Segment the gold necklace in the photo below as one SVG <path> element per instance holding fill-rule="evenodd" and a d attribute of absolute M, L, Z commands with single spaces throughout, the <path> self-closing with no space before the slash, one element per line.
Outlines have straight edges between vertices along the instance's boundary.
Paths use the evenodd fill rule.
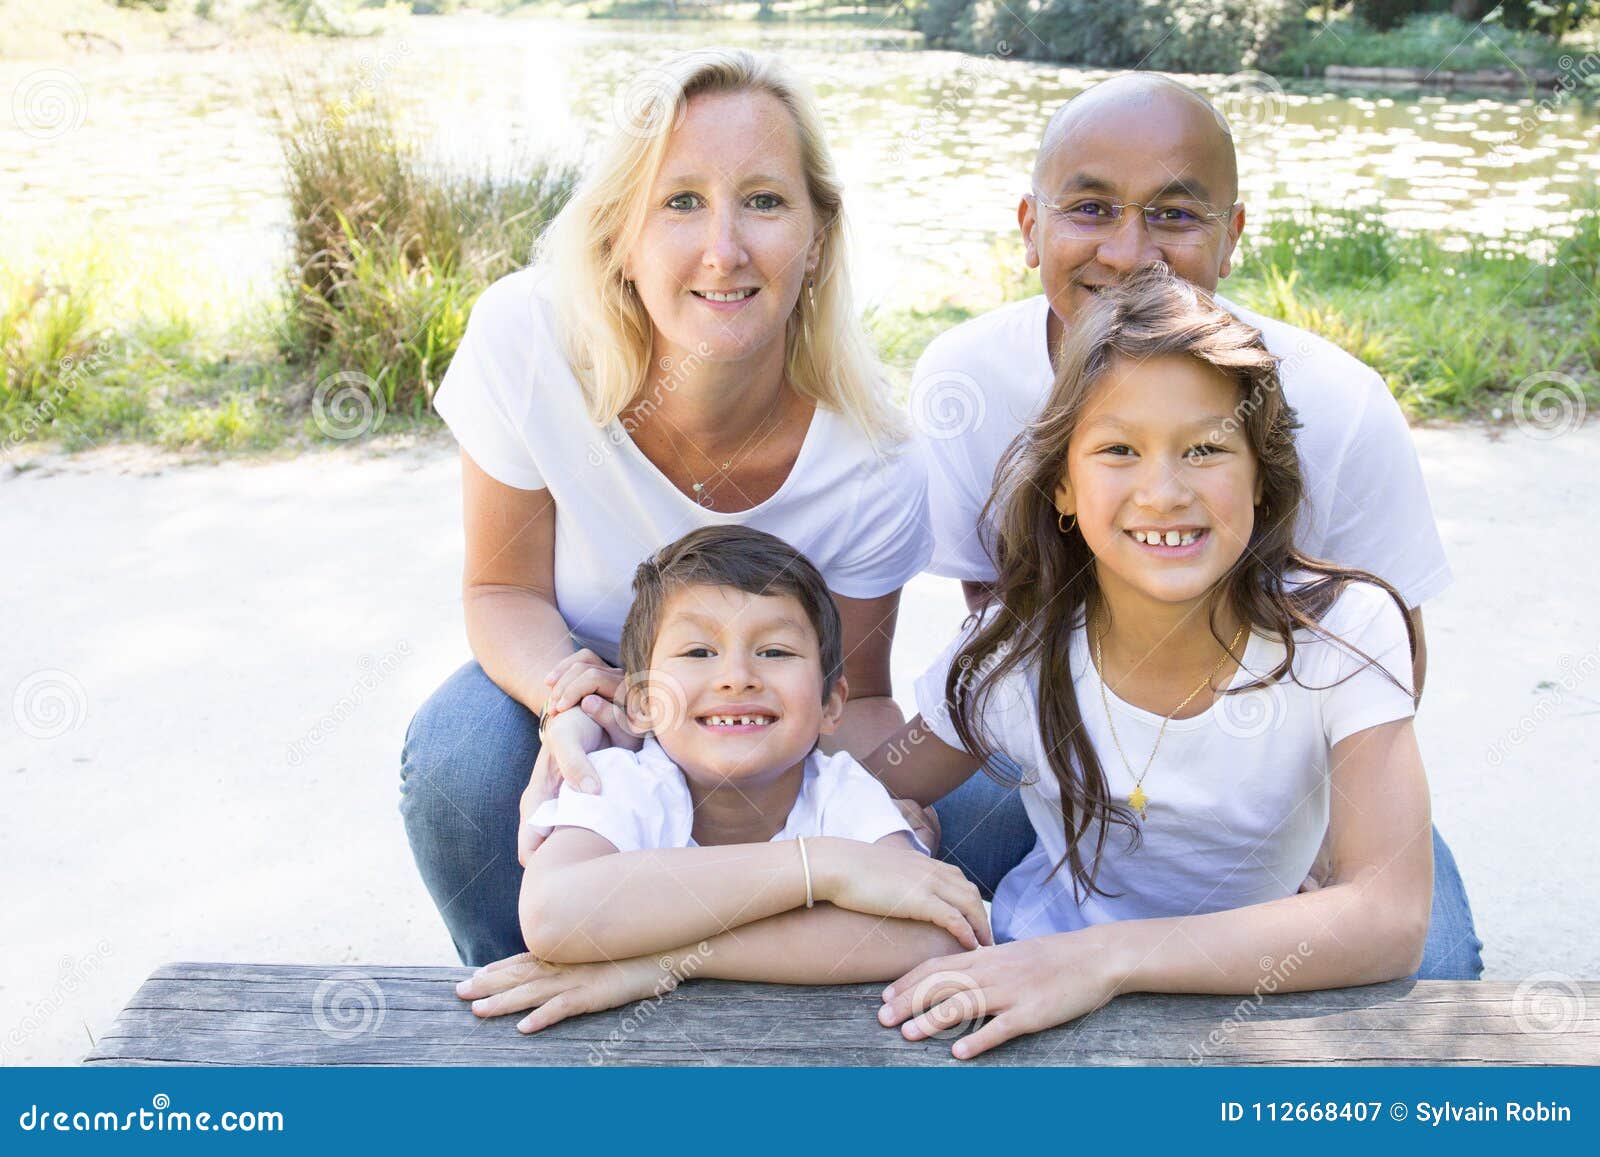
<path fill-rule="evenodd" d="M 674 424 L 659 414 L 671 448 L 690 481 L 693 500 L 699 505 L 709 509 L 714 508 L 714 500 L 707 488 L 712 479 L 703 482 L 699 481 L 685 459 L 678 445 Z M 754 445 L 750 445 L 750 437 L 736 450 L 731 458 L 722 462 L 717 472 L 725 477 L 739 458 L 760 447 L 776 427 L 772 420 L 783 399 L 781 390 L 758 430 L 765 427 L 765 431 Z M 715 465 L 715 461 L 696 446 L 697 453 L 708 462 Z"/>
<path fill-rule="evenodd" d="M 1200 683 L 1173 711 L 1164 716 L 1153 749 L 1142 770 L 1135 776 L 1133 789 L 1126 799 L 1142 823 L 1146 818 L 1148 799 L 1142 788 L 1142 782 L 1152 766 L 1161 745 L 1168 723 L 1208 685 L 1238 645 L 1245 632 L 1245 624 L 1241 623 L 1229 646 Z M 1103 658 L 1103 640 L 1106 630 L 1105 626 L 1095 635 L 1094 656 L 1102 702 L 1111 736 L 1128 773 L 1133 776 L 1133 770 L 1117 735 L 1107 695 Z"/>

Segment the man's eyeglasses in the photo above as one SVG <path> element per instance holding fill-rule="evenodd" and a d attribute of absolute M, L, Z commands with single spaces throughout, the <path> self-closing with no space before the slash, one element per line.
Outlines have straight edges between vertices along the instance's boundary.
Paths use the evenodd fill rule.
<path fill-rule="evenodd" d="M 1035 191 L 1033 197 L 1039 207 L 1049 210 L 1054 221 L 1075 237 L 1088 240 L 1101 240 L 1114 234 L 1120 226 L 1126 209 L 1133 208 L 1140 211 L 1152 240 L 1160 245 L 1179 247 L 1204 244 L 1216 236 L 1217 222 L 1229 218 L 1236 205 L 1222 212 L 1214 212 L 1198 202 L 1170 200 L 1148 205 L 1133 202 L 1117 203 L 1094 197 L 1073 198 L 1059 204 L 1047 200 Z"/>

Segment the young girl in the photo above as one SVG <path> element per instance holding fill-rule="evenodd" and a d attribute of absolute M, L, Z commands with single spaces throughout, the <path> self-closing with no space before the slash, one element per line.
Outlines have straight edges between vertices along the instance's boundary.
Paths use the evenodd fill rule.
<path fill-rule="evenodd" d="M 1295 421 L 1279 392 L 1276 365 L 1255 332 L 1160 267 L 1109 290 L 1073 325 L 1048 406 L 1007 452 L 991 502 L 1000 505 L 995 598 L 918 682 L 919 715 L 867 762 L 896 795 L 932 802 L 999 753 L 1017 763 L 1038 846 L 1000 885 L 993 906 L 996 946 L 926 962 L 886 988 L 880 1019 L 915 1040 L 980 1014 L 993 1019 L 952 1046 L 956 1058 L 972 1057 L 1011 1037 L 1071 1020 L 1128 991 L 1249 993 L 1277 969 L 1283 990 L 1348 986 L 1402 977 L 1418 967 L 1428 925 L 1432 870 L 1428 792 L 1413 731 L 1411 629 L 1399 595 L 1375 576 L 1303 557 L 1290 545 L 1303 491 L 1292 437 Z M 923 979 L 940 972 L 958 972 L 971 982 L 946 1000 L 921 995 Z M 1325 888 L 1296 894 L 1327 834 L 1332 873 Z"/>

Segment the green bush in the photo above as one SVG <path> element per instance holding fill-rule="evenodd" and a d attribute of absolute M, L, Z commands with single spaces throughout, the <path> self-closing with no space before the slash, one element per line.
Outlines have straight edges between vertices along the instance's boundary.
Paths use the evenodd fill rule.
<path fill-rule="evenodd" d="M 1525 69 L 1554 69 L 1561 50 L 1552 39 L 1532 32 L 1509 29 L 1493 22 L 1476 25 L 1446 14 L 1412 16 L 1392 31 L 1380 31 L 1358 19 L 1342 19 L 1326 31 L 1315 20 L 1297 23 L 1283 48 L 1266 61 L 1264 68 L 1280 75 L 1320 76 L 1328 66 L 1418 68 L 1432 69 L 1442 66 L 1458 71 L 1508 69 L 1510 60 Z"/>
<path fill-rule="evenodd" d="M 462 336 L 471 304 L 486 285 L 528 262 L 538 234 L 570 196 L 577 174 L 570 165 L 529 162 L 497 173 L 457 174 L 430 167 L 412 144 L 401 138 L 389 116 L 369 101 L 331 105 L 312 94 L 297 91 L 281 126 L 293 233 L 292 256 L 283 337 L 284 353 L 322 376 L 336 371 L 361 372 L 374 382 L 388 407 L 422 413 Z"/>
<path fill-rule="evenodd" d="M 1255 67 L 1262 58 L 1277 53 L 1288 40 L 1291 22 L 1299 19 L 1300 7 L 1291 0 L 1031 0 L 1027 3 L 1007 3 L 1000 0 L 929 0 L 915 10 L 912 20 L 934 46 L 1099 67 L 1133 67 L 1180 72 L 1232 72 Z"/>

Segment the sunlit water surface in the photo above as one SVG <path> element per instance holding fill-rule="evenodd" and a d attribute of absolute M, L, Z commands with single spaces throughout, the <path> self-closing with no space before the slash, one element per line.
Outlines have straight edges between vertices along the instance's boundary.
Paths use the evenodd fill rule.
<path fill-rule="evenodd" d="M 672 52 L 700 44 L 733 43 L 779 52 L 815 86 L 847 185 L 861 295 L 867 301 L 916 300 L 973 290 L 993 272 L 997 239 L 1012 245 L 1016 204 L 1048 111 L 1102 74 L 1076 69 L 923 50 L 904 32 L 740 24 L 541 21 L 469 16 L 412 20 L 381 40 L 303 42 L 287 52 L 151 52 L 0 63 L 0 88 L 12 94 L 12 114 L 0 129 L 0 243 L 11 260 L 24 261 L 89 231 L 116 237 L 131 261 L 177 261 L 200 284 L 270 286 L 286 251 L 280 150 L 270 109 L 284 75 L 313 75 L 335 92 L 392 102 L 432 151 L 451 164 L 502 165 L 519 155 L 552 151 L 576 156 L 624 117 L 648 67 Z M 1449 228 L 1487 236 L 1561 225 L 1577 192 L 1600 178 L 1600 116 L 1571 102 L 1308 90 L 1241 98 L 1222 76 L 1193 81 L 1221 97 L 1238 122 L 1242 193 L 1255 218 L 1309 204 L 1365 207 L 1403 228 Z M 26 132 L 27 100 L 52 97 Z"/>

